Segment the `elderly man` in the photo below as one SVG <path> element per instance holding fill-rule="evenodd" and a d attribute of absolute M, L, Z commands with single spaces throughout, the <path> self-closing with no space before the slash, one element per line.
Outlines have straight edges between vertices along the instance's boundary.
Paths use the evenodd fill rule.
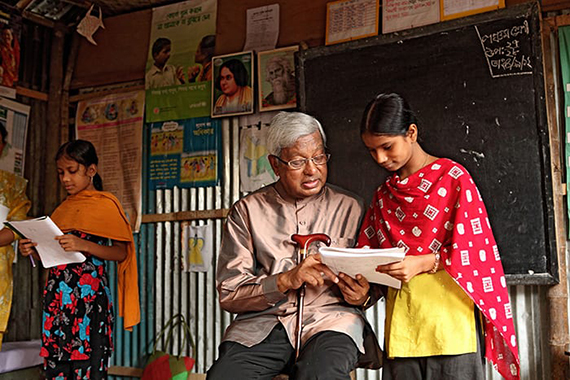
<path fill-rule="evenodd" d="M 282 56 L 274 56 L 268 60 L 266 67 L 266 81 L 270 83 L 273 91 L 263 98 L 263 106 L 275 106 L 280 105 L 295 104 L 296 100 L 295 83 L 295 79 L 293 75 L 293 71 L 290 63 L 288 59 Z"/>
<path fill-rule="evenodd" d="M 319 254 L 309 255 L 302 263 L 297 262 L 297 248 L 291 239 L 292 234 L 325 233 L 331 238 L 333 247 L 353 247 L 363 211 L 362 203 L 347 191 L 326 184 L 328 155 L 325 150 L 325 135 L 318 121 L 306 114 L 280 112 L 272 121 L 268 134 L 267 146 L 271 165 L 279 179 L 274 183 L 255 192 L 236 202 L 227 218 L 218 265 L 217 282 L 221 308 L 238 315 L 227 330 L 220 348 L 219 357 L 208 373 L 208 379 L 270 379 L 286 371 L 292 379 L 350 379 L 350 373 L 357 365 L 378 369 L 380 354 L 376 339 L 365 319 L 361 310 L 369 298 L 370 286 L 364 277 L 356 280 L 344 275 L 336 276 L 321 262 Z M 295 341 L 297 310 L 297 290 L 306 284 L 300 354 L 295 361 Z"/>

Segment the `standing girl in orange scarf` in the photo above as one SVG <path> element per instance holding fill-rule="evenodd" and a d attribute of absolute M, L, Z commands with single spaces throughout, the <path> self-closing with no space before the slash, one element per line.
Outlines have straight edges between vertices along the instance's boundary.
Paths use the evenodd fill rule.
<path fill-rule="evenodd" d="M 60 181 L 69 195 L 57 208 L 52 215 L 53 220 L 66 235 L 55 237 L 65 251 L 80 251 L 87 257 L 83 263 L 62 265 L 50 268 L 44 294 L 42 341 L 41 355 L 45 358 L 44 366 L 46 379 L 69 380 L 106 379 L 109 360 L 113 350 L 112 334 L 114 315 L 105 260 L 118 261 L 119 292 L 119 312 L 125 319 L 125 328 L 130 329 L 140 321 L 135 250 L 131 228 L 119 201 L 111 194 L 102 191 L 102 181 L 97 172 L 98 158 L 94 147 L 89 141 L 77 140 L 62 145 L 56 155 L 57 168 Z M 20 244 L 20 251 L 25 256 L 32 254 L 39 260 L 34 248 L 35 243 L 24 238 Z"/>

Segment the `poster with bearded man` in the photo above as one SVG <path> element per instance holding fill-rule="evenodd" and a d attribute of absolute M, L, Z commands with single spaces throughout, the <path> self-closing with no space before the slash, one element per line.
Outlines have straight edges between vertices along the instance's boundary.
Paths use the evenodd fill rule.
<path fill-rule="evenodd" d="M 258 66 L 259 99 L 260 111 L 266 111 L 283 109 L 296 107 L 295 69 L 294 60 L 294 54 L 298 50 L 298 46 L 292 46 L 259 53 Z"/>

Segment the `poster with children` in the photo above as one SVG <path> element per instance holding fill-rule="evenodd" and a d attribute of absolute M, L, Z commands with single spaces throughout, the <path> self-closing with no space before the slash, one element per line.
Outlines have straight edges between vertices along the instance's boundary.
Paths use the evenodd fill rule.
<path fill-rule="evenodd" d="M 146 98 L 146 122 L 156 122 L 185 119 L 210 115 L 212 70 L 211 61 L 215 51 L 216 19 L 217 0 L 191 0 L 153 9 L 149 49 L 147 59 L 145 80 Z"/>
<path fill-rule="evenodd" d="M 207 117 L 155 123 L 150 124 L 149 175 L 149 187 L 152 190 L 177 187 L 201 187 L 217 185 L 220 176 L 221 138 L 221 127 L 220 123 Z"/>

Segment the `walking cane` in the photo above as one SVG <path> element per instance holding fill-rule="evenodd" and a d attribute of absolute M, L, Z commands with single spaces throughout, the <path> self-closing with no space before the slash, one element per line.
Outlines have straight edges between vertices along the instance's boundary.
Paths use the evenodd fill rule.
<path fill-rule="evenodd" d="M 325 234 L 313 234 L 305 235 L 295 234 L 290 237 L 299 247 L 299 257 L 298 266 L 305 259 L 308 253 L 308 248 L 311 243 L 318 241 L 322 242 L 329 247 L 331 240 L 329 236 Z M 297 306 L 298 310 L 297 319 L 296 341 L 295 348 L 296 352 L 295 359 L 297 359 L 299 355 L 301 346 L 301 336 L 303 325 L 302 325 L 304 305 L 305 289 L 305 283 L 298 289 L 298 302 Z"/>

